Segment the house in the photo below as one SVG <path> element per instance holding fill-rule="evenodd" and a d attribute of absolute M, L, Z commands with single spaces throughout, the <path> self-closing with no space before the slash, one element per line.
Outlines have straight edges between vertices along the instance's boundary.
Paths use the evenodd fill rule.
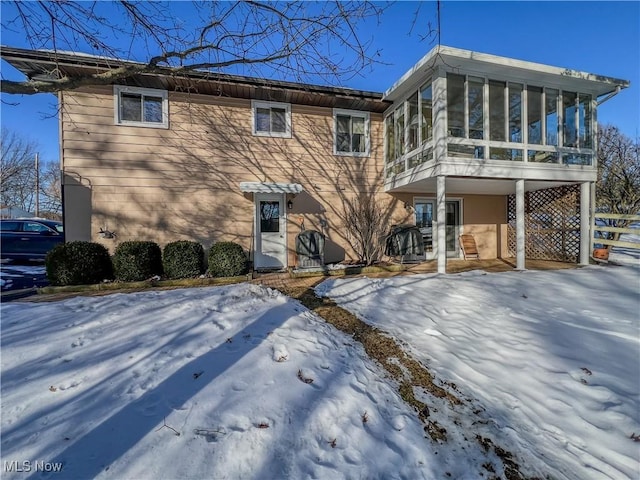
<path fill-rule="evenodd" d="M 459 234 L 473 234 L 482 258 L 516 257 L 517 267 L 523 269 L 525 258 L 551 258 L 588 264 L 596 174 L 596 107 L 629 85 L 627 81 L 438 45 L 384 93 L 284 82 L 196 71 L 177 77 L 169 70 L 134 77 L 117 84 L 85 87 L 59 93 L 65 229 L 68 240 L 97 240 L 110 247 L 124 240 L 143 239 L 165 243 L 182 238 L 208 244 L 229 239 L 245 246 L 257 269 L 295 266 L 295 236 L 303 229 L 314 229 L 326 234 L 325 262 L 353 259 L 358 246 L 347 213 L 372 201 L 387 226 L 413 222 L 423 231 L 427 259 L 437 260 L 439 273 L 446 271 L 446 259 L 460 257 Z M 31 79 L 55 70 L 64 75 L 82 71 L 99 74 L 131 63 L 91 56 L 1 47 L 1 56 Z"/>

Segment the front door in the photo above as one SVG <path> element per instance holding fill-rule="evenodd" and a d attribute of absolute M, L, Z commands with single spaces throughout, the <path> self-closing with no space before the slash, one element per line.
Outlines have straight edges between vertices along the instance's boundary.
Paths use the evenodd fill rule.
<path fill-rule="evenodd" d="M 414 201 L 415 223 L 422 233 L 425 250 L 425 259 L 435 259 L 437 256 L 437 211 L 435 199 L 428 199 L 416 198 Z M 445 205 L 446 235 L 446 246 L 447 256 L 455 258 L 459 256 L 460 211 L 460 200 L 447 200 Z"/>
<path fill-rule="evenodd" d="M 284 268 L 287 264 L 286 233 L 286 226 L 284 214 L 284 194 L 255 194 L 255 208 L 256 212 L 255 227 L 255 241 L 254 264 L 254 269 L 279 269 Z"/>

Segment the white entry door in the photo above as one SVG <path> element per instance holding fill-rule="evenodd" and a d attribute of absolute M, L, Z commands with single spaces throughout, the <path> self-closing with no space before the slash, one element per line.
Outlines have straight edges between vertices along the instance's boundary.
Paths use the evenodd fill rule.
<path fill-rule="evenodd" d="M 284 205 L 284 194 L 261 194 L 255 193 L 255 208 L 256 212 L 255 225 L 255 239 L 254 268 L 259 269 L 277 269 L 284 268 L 287 264 L 286 227 Z"/>

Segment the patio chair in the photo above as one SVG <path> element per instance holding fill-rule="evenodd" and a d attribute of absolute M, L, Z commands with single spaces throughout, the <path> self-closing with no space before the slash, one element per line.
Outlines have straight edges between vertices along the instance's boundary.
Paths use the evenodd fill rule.
<path fill-rule="evenodd" d="M 471 258 L 479 259 L 479 254 L 474 237 L 470 234 L 464 234 L 460 236 L 460 243 L 463 253 L 464 259 L 467 260 Z"/>

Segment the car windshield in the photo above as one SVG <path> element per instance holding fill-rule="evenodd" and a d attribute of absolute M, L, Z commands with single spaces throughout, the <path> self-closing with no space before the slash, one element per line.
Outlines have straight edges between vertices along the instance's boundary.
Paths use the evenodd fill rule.
<path fill-rule="evenodd" d="M 63 231 L 63 225 L 61 224 L 57 225 L 55 225 L 55 228 L 58 232 L 63 233 L 64 229 Z"/>

